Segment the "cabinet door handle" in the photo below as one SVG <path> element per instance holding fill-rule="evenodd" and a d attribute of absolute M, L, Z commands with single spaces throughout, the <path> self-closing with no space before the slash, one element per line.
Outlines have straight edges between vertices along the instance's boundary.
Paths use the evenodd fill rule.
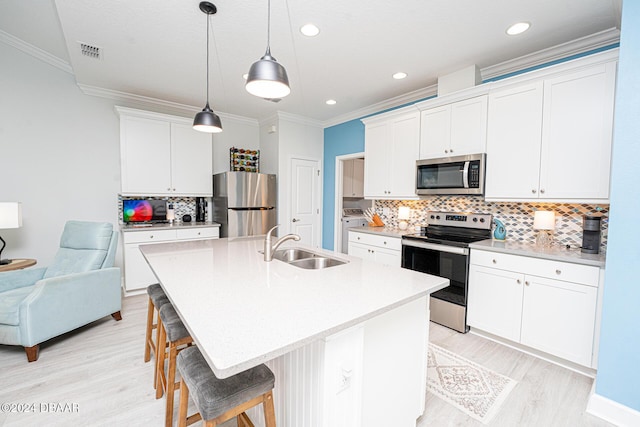
<path fill-rule="evenodd" d="M 525 285 L 528 286 L 530 285 L 529 281 L 525 281 Z"/>
<path fill-rule="evenodd" d="M 556 269 L 555 272 L 558 276 L 559 275 L 562 273 L 560 269 Z"/>
<path fill-rule="evenodd" d="M 540 191 L 541 194 L 544 194 L 545 192 L 544 188 L 543 190 L 542 188 Z"/>
<path fill-rule="evenodd" d="M 445 150 L 447 149 L 444 150 L 445 154 L 450 152 L 448 151 L 450 150 Z"/>
<path fill-rule="evenodd" d="M 171 191 L 171 188 L 167 188 L 167 191 Z"/>
<path fill-rule="evenodd" d="M 536 190 L 534 189 L 532 189 L 532 194 L 535 194 L 536 192 Z"/>
<path fill-rule="evenodd" d="M 360 240 L 360 237 L 357 237 L 357 240 Z"/>
<path fill-rule="evenodd" d="M 492 262 L 493 264 L 497 264 L 497 260 L 495 259 L 493 259 Z"/>
<path fill-rule="evenodd" d="M 387 245 L 387 242 L 385 241 L 382 243 L 385 245 Z"/>
<path fill-rule="evenodd" d="M 150 235 L 150 239 L 153 239 L 154 237 L 154 235 Z"/>
<path fill-rule="evenodd" d="M 299 219 L 294 218 L 293 217 L 292 222 L 296 223 L 295 222 L 301 221 Z"/>
<path fill-rule="evenodd" d="M 517 284 L 521 284 L 521 280 L 519 279 L 516 280 Z"/>
<path fill-rule="evenodd" d="M 450 149 L 449 152 L 452 153 L 455 151 L 452 149 Z"/>

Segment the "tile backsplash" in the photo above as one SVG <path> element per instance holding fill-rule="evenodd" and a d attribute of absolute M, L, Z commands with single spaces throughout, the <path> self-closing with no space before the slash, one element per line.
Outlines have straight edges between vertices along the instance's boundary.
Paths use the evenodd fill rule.
<path fill-rule="evenodd" d="M 173 203 L 175 218 L 180 221 L 182 217 L 187 214 L 191 215 L 193 221 L 195 221 L 196 205 L 196 197 L 129 197 L 118 195 L 118 204 L 119 220 L 121 224 L 123 221 L 123 207 L 122 200 L 127 199 L 165 200 L 167 201 L 167 205 Z"/>
<path fill-rule="evenodd" d="M 582 243 L 582 228 L 583 214 L 602 214 L 601 250 L 606 250 L 609 205 L 576 204 L 562 203 L 514 202 L 487 202 L 480 196 L 433 196 L 419 200 L 376 200 L 374 206 L 376 212 L 387 226 L 398 227 L 398 207 L 407 205 L 411 210 L 411 217 L 408 221 L 410 229 L 416 226 L 427 224 L 427 211 L 444 211 L 486 213 L 503 222 L 507 230 L 507 240 L 535 243 L 535 238 L 537 231 L 533 229 L 534 211 L 539 210 L 555 211 L 556 217 L 556 227 L 554 233 L 554 243 L 559 244 L 580 247 Z M 384 207 L 389 209 L 388 215 L 384 215 Z"/>

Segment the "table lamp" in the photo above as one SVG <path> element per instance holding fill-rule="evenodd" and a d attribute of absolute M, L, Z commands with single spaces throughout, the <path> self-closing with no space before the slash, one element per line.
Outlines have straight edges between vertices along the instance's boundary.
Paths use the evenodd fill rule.
<path fill-rule="evenodd" d="M 533 228 L 538 231 L 536 238 L 536 245 L 538 246 L 547 247 L 551 245 L 553 239 L 550 231 L 555 229 L 555 215 L 553 211 L 535 211 L 534 215 L 534 219 Z"/>
<path fill-rule="evenodd" d="M 6 229 L 19 228 L 22 226 L 21 203 L 17 202 L 0 202 L 0 229 Z M 0 265 L 10 264 L 12 260 L 6 259 L 2 259 L 1 255 L 6 245 L 6 243 L 0 235 L 0 242 L 2 243 L 2 247 L 0 247 Z"/>
<path fill-rule="evenodd" d="M 410 209 L 409 207 L 401 206 L 398 210 L 398 218 L 400 221 L 398 227 L 402 230 L 403 230 L 407 229 L 408 225 L 407 221 L 410 217 Z"/>

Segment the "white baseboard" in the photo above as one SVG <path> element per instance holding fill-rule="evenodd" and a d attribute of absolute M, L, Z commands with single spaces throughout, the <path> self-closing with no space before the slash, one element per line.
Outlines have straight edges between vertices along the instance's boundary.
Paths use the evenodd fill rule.
<path fill-rule="evenodd" d="M 640 412 L 597 394 L 595 392 L 595 380 L 594 382 L 591 394 L 587 405 L 586 412 L 592 415 L 618 426 L 625 427 L 640 426 Z"/>

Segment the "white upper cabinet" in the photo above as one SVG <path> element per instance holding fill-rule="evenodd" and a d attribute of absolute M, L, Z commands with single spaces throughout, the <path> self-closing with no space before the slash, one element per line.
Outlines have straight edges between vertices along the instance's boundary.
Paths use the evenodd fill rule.
<path fill-rule="evenodd" d="M 588 201 L 603 202 L 609 199 L 610 170 L 616 61 L 610 61 L 593 65 L 536 81 L 492 90 L 489 96 L 486 183 L 485 197 L 492 200 L 525 200 L 532 199 L 556 201 Z"/>
<path fill-rule="evenodd" d="M 540 181 L 540 197 L 559 199 L 608 199 L 611 156 L 616 68 L 615 61 L 545 81 L 544 88 L 543 124 Z"/>
<path fill-rule="evenodd" d="M 486 198 L 537 198 L 539 182 L 542 118 L 543 85 L 542 81 L 493 92 L 489 96 L 488 114 L 489 118 L 488 130 L 485 193 Z"/>
<path fill-rule="evenodd" d="M 419 158 L 424 159 L 445 157 L 481 153 L 485 153 L 487 118 L 487 95 L 476 97 L 421 111 L 421 130 Z"/>
<path fill-rule="evenodd" d="M 357 197 L 361 198 L 364 197 L 364 159 L 351 159 L 343 162 L 343 197 Z"/>
<path fill-rule="evenodd" d="M 365 136 L 364 193 L 365 198 L 384 199 L 416 199 L 415 188 L 415 177 L 416 161 L 418 157 L 420 130 L 420 113 L 416 110 L 411 109 L 407 110 L 397 110 L 389 114 L 382 115 L 362 120 L 365 124 Z"/>
<path fill-rule="evenodd" d="M 193 130 L 189 119 L 117 107 L 120 118 L 121 176 L 121 191 L 123 195 L 161 195 L 212 196 L 212 142 L 211 135 Z"/>

